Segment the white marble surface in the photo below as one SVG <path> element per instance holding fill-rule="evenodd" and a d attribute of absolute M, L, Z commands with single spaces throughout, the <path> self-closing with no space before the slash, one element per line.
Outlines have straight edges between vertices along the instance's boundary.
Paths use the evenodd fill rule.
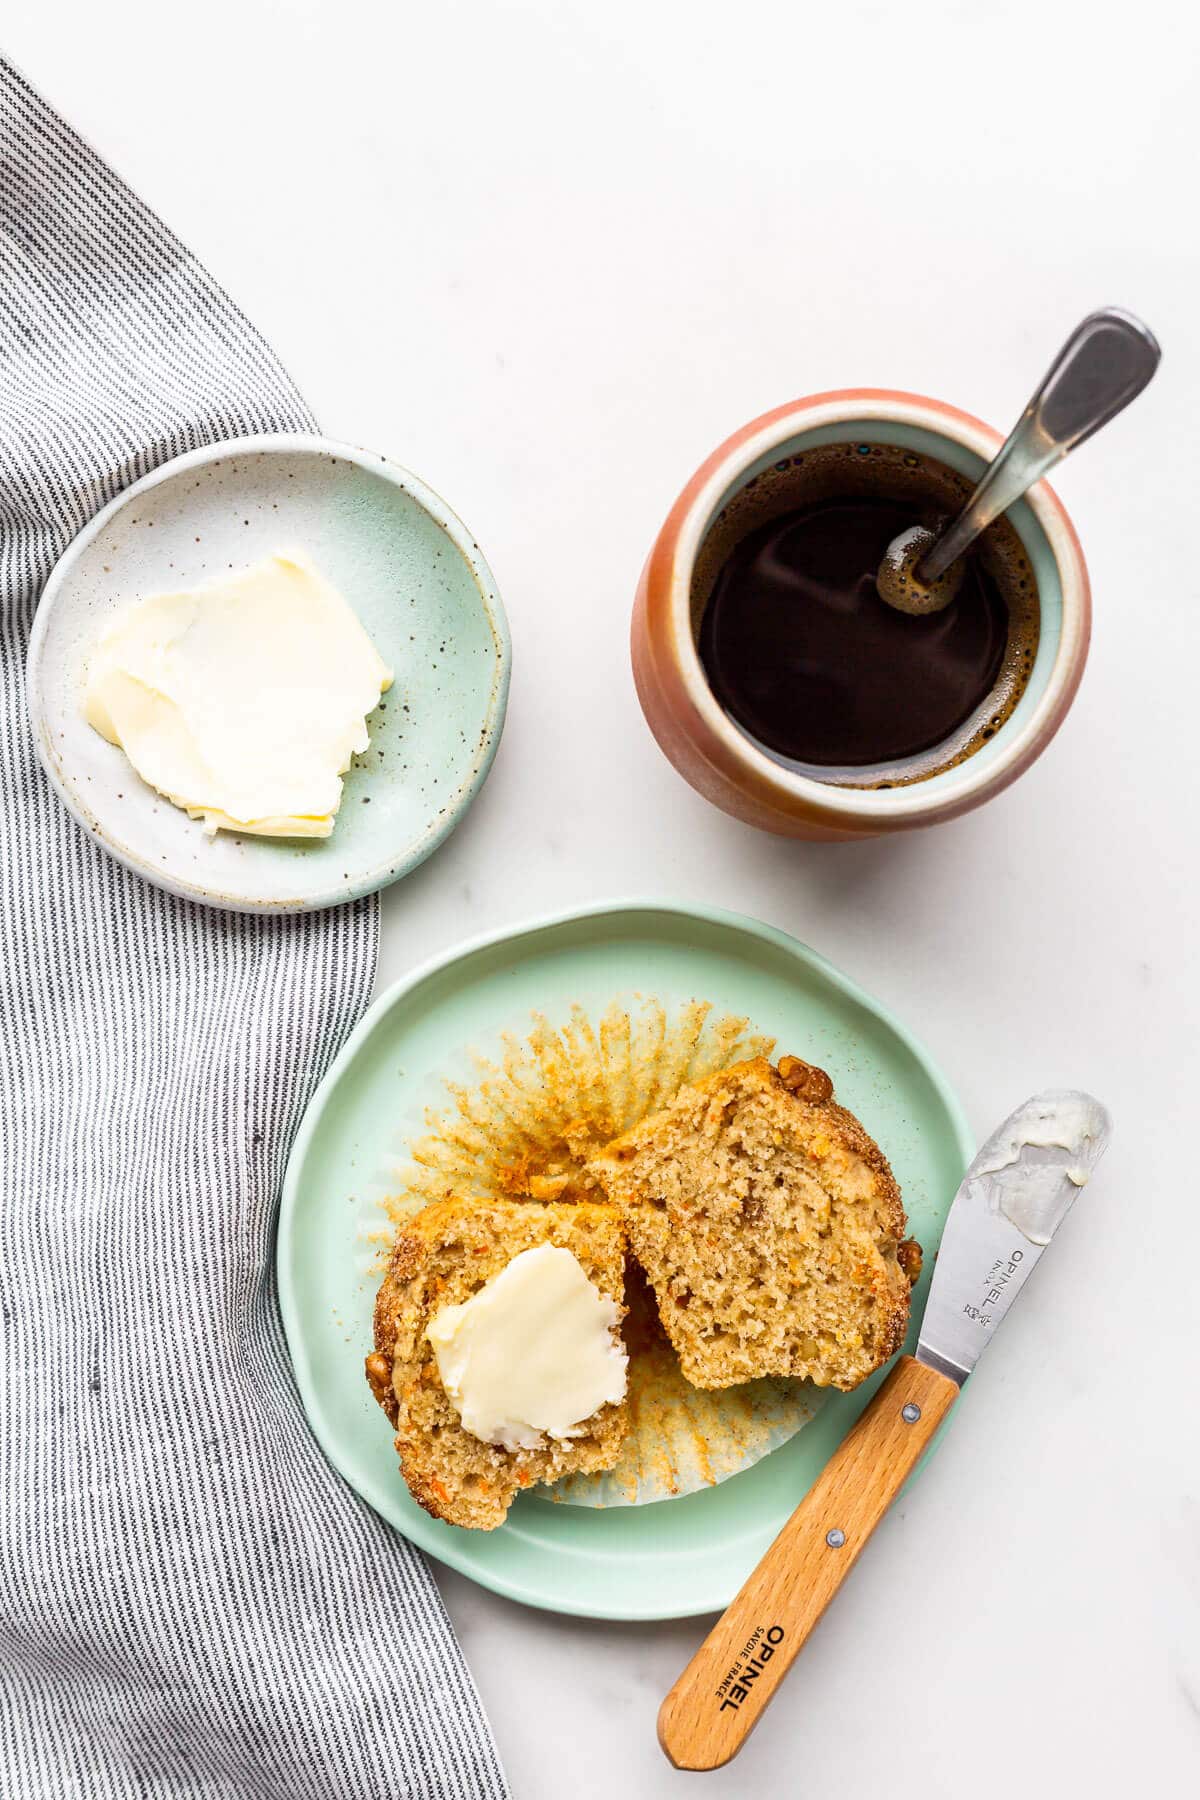
<path fill-rule="evenodd" d="M 1195 1116 L 1198 634 L 1194 422 L 1200 402 L 1194 202 L 1196 15 L 1160 0 L 1129 9 L 1013 0 L 999 13 L 952 0 L 846 0 L 828 8 L 538 0 L 520 4 L 216 0 L 184 12 L 144 0 L 65 10 L 14 0 L 5 17 L 7 48 L 209 263 L 271 337 L 330 431 L 387 449 L 441 490 L 478 533 L 507 601 L 517 655 L 509 724 L 492 779 L 464 829 L 385 903 L 384 977 L 471 932 L 616 893 L 700 897 L 761 916 L 814 943 L 908 1019 L 952 1072 L 980 1134 L 1037 1085 L 1090 1086 L 1113 1107 L 1115 1146 L 977 1377 L 937 1462 L 885 1524 L 740 1763 L 703 1783 L 705 1795 L 979 1796 L 1015 1782 L 1025 1794 L 1184 1795 L 1200 1787 L 1200 1435 L 1197 1400 Z M 908 385 L 1007 424 L 1074 319 L 1109 299 L 1143 312 L 1167 354 L 1155 388 L 1060 475 L 1092 567 L 1098 618 L 1091 665 L 1068 727 L 1033 773 L 985 811 L 928 835 L 834 850 L 776 842 L 726 820 L 690 793 L 656 752 L 636 708 L 625 647 L 630 592 L 658 522 L 690 468 L 734 425 L 784 397 L 841 384 Z M 448 1576 L 442 1582 L 520 1798 L 683 1795 L 653 1740 L 656 1703 L 699 1638 L 697 1622 L 633 1629 L 534 1615 Z"/>

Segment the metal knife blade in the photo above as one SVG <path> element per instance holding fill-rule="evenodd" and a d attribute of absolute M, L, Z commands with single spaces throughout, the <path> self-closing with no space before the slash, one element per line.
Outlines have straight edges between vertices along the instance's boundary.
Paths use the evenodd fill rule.
<path fill-rule="evenodd" d="M 1109 1144 L 1111 1123 L 1106 1109 L 1090 1095 L 1076 1090 L 1047 1090 L 1026 1101 L 987 1140 L 968 1169 L 950 1209 L 937 1258 L 916 1356 L 962 1385 Z"/>

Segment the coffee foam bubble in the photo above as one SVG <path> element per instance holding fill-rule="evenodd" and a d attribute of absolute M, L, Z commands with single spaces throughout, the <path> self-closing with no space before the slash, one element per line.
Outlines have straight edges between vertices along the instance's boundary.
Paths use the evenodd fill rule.
<path fill-rule="evenodd" d="M 920 563 L 938 540 L 938 532 L 923 525 L 913 525 L 891 541 L 879 565 L 876 586 L 881 599 L 896 610 L 916 617 L 944 610 L 954 601 L 962 584 L 964 563 L 961 557 L 931 582 L 923 581 L 917 573 Z"/>

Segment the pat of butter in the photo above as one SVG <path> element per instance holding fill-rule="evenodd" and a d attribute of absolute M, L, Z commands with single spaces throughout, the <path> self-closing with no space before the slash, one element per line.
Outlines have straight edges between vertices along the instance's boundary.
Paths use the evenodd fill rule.
<path fill-rule="evenodd" d="M 91 726 L 124 751 L 141 778 L 213 832 L 220 828 L 265 836 L 328 837 L 341 800 L 343 772 L 368 743 L 366 720 L 393 679 L 348 603 L 302 555 L 275 555 L 239 572 L 190 590 L 156 595 L 122 607 L 102 636 L 88 667 L 83 713 Z"/>
<path fill-rule="evenodd" d="M 605 1404 L 620 1402 L 627 1388 L 627 1355 L 616 1331 L 621 1313 L 615 1301 L 600 1293 L 572 1252 L 549 1244 L 523 1251 L 465 1303 L 442 1307 L 426 1328 L 444 1388 L 458 1410 L 465 1429 L 479 1439 L 511 1450 L 542 1448 L 545 1436 L 562 1441 L 578 1436 L 582 1425 Z"/>

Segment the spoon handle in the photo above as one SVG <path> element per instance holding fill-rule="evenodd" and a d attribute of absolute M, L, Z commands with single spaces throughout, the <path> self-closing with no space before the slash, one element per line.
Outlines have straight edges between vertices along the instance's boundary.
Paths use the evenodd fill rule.
<path fill-rule="evenodd" d="M 915 574 L 922 583 L 931 584 L 957 560 L 972 540 L 1073 449 L 1130 403 L 1147 385 L 1160 361 L 1161 350 L 1149 328 L 1131 314 L 1115 307 L 1088 314 L 1069 337 L 1014 428 L 964 508 L 922 560 Z"/>

